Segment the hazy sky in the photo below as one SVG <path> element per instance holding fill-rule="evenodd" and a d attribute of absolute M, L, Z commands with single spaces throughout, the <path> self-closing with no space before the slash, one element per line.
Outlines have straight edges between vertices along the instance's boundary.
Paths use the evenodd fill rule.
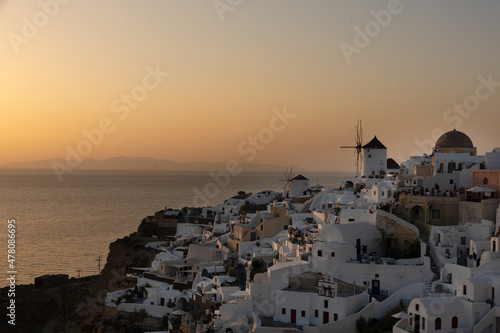
<path fill-rule="evenodd" d="M 356 120 L 362 118 L 366 143 L 375 135 L 387 146 L 389 157 L 400 158 L 422 149 L 415 140 L 433 142 L 432 133 L 435 129 L 452 130 L 453 126 L 469 135 L 481 154 L 500 145 L 500 0 L 419 0 L 361 1 L 233 0 L 207 1 L 55 0 L 27 1 L 3 0 L 0 4 L 0 60 L 1 164 L 66 156 L 68 148 L 85 152 L 87 157 L 99 159 L 114 156 L 147 156 L 184 162 L 242 160 L 283 165 L 299 165 L 309 169 L 332 170 L 352 170 L 353 152 L 342 152 L 339 146 L 353 143 Z M 82 131 L 91 131 L 101 125 L 107 130 L 89 146 L 82 142 L 87 139 Z M 284 109 L 295 118 L 273 120 Z"/>

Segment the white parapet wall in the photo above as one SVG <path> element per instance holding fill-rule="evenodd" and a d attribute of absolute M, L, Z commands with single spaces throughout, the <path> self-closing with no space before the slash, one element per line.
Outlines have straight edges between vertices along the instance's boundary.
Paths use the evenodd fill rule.
<path fill-rule="evenodd" d="M 221 320 L 229 320 L 233 318 L 238 314 L 248 314 L 252 312 L 253 311 L 253 307 L 252 306 L 253 302 L 251 298 L 246 298 L 235 304 L 223 304 L 220 308 Z"/>
<path fill-rule="evenodd" d="M 356 332 L 356 321 L 363 316 L 365 319 L 372 318 L 381 318 L 388 314 L 391 310 L 399 305 L 401 301 L 407 302 L 416 297 L 420 297 L 422 291 L 423 283 L 416 283 L 402 288 L 393 294 L 388 298 L 382 302 L 374 300 L 370 303 L 362 310 L 357 313 L 335 322 L 319 326 L 307 326 L 303 327 L 303 333 L 325 333 L 329 332 L 342 333 L 347 333 Z"/>
<path fill-rule="evenodd" d="M 129 312 L 134 313 L 132 312 L 139 311 L 143 308 L 149 316 L 156 318 L 161 318 L 167 314 L 171 313 L 173 309 L 169 308 L 165 306 L 159 306 L 149 305 L 137 303 L 122 303 L 118 305 L 118 311 Z"/>

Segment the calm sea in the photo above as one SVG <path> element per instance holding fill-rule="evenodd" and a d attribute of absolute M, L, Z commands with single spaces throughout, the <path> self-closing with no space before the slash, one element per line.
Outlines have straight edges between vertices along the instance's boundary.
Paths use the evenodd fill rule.
<path fill-rule="evenodd" d="M 22 284 L 33 283 L 34 278 L 39 275 L 62 273 L 77 276 L 80 269 L 80 276 L 98 274 L 98 256 L 106 260 L 110 242 L 136 231 L 142 218 L 164 208 L 181 208 L 185 206 L 194 206 L 195 188 L 203 192 L 206 185 L 214 182 L 208 172 L 196 171 L 121 171 L 117 172 L 99 171 L 82 171 L 64 175 L 64 181 L 60 183 L 52 171 L 1 170 L 0 176 L 0 235 L 2 256 L 0 277 L 7 273 L 7 219 L 15 218 L 17 227 L 16 250 L 16 265 L 18 283 Z M 218 195 L 208 199 L 211 205 L 219 203 L 241 191 L 254 192 L 269 190 L 281 191 L 283 187 L 283 174 L 279 172 L 261 172 L 257 173 L 245 173 L 232 177 L 226 188 L 220 190 Z M 311 184 L 334 185 L 350 174 L 334 172 L 304 172 Z M 6 286 L 5 278 L 1 278 L 0 286 Z M 195 204 L 200 205 L 202 201 L 198 198 Z M 208 189 L 212 191 L 215 187 L 212 184 Z"/>

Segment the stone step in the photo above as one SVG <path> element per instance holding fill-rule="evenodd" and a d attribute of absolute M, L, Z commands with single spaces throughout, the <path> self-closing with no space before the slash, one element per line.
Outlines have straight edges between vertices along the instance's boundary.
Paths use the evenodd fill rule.
<path fill-rule="evenodd" d="M 430 251 L 430 242 L 429 235 L 425 232 L 420 231 L 422 232 L 419 233 L 420 240 L 426 244 L 426 255 L 430 256 L 431 264 L 431 270 L 434 274 L 433 280 L 431 281 L 437 281 L 440 277 L 440 269 L 436 264 L 434 259 Z M 430 291 L 430 287 L 429 285 L 429 289 Z"/>

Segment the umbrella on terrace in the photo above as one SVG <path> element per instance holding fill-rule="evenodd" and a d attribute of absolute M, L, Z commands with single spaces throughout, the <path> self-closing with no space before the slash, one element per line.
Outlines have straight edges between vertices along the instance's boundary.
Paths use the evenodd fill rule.
<path fill-rule="evenodd" d="M 497 191 L 493 189 L 483 185 L 479 185 L 472 188 L 466 190 L 466 192 L 477 193 L 492 193 Z"/>
<path fill-rule="evenodd" d="M 405 312 L 402 311 L 392 315 L 392 317 L 399 319 L 406 319 L 411 317 L 410 315 Z"/>
<path fill-rule="evenodd" d="M 483 199 L 484 197 L 488 198 L 492 197 L 492 193 L 496 192 L 496 190 L 488 187 L 484 185 L 478 185 L 474 187 L 466 190 L 466 192 L 471 193 L 477 198 Z"/>
<path fill-rule="evenodd" d="M 176 310 L 172 312 L 172 314 L 182 316 L 186 314 L 188 312 L 181 310 Z"/>

